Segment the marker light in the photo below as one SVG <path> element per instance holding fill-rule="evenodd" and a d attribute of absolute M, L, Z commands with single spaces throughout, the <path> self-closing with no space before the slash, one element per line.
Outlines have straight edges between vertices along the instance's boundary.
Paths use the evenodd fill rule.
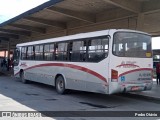
<path fill-rule="evenodd" d="M 112 69 L 111 72 L 111 81 L 114 82 L 118 82 L 118 71 Z"/>

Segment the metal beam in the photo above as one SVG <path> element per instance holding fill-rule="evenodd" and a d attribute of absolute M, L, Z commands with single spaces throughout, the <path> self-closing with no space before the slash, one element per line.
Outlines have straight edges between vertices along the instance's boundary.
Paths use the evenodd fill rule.
<path fill-rule="evenodd" d="M 160 31 L 156 31 L 158 32 L 151 32 L 149 33 L 153 36 L 151 37 L 160 37 Z"/>
<path fill-rule="evenodd" d="M 1 40 L 0 38 L 1 44 L 0 45 L 2 46 L 9 43 L 7 42 L 9 41 Z"/>
<path fill-rule="evenodd" d="M 27 17 L 23 19 L 35 22 L 46 25 L 54 27 L 62 28 L 65 29 L 67 25 L 65 23 L 61 22 L 59 22 L 51 20 L 44 19 L 40 18 L 31 17 Z"/>
<path fill-rule="evenodd" d="M 45 34 L 46 33 L 46 29 L 44 28 L 34 27 L 26 25 L 14 24 L 9 24 L 9 26 L 20 28 L 26 30 L 36 32 Z"/>
<path fill-rule="evenodd" d="M 69 17 L 80 20 L 85 21 L 91 23 L 95 23 L 96 21 L 96 16 L 91 14 L 83 13 L 78 12 L 70 10 L 57 7 L 52 7 L 45 9 L 46 10 L 57 13 L 64 15 L 68 17 Z"/>
<path fill-rule="evenodd" d="M 102 12 L 96 15 L 97 21 L 96 19 L 97 23 L 100 22 L 110 22 L 119 20 L 124 19 L 125 19 L 137 16 L 138 15 L 134 13 L 130 14 L 132 13 L 129 11 L 127 11 L 123 9 L 119 8 L 114 8 L 116 9 L 108 10 L 104 10 L 104 12 Z"/>
<path fill-rule="evenodd" d="M 144 31 L 150 33 L 156 33 L 160 31 L 160 29 L 159 24 L 155 25 L 152 25 L 144 26 Z"/>
<path fill-rule="evenodd" d="M 17 39 L 20 37 L 18 35 L 5 33 L 0 33 L 0 37 L 4 37 Z"/>
<path fill-rule="evenodd" d="M 143 13 L 139 13 L 137 19 L 137 24 L 136 29 L 139 30 L 143 30 L 144 24 L 144 14 Z"/>
<path fill-rule="evenodd" d="M 145 14 L 150 14 L 155 12 L 160 11 L 160 0 L 152 0 L 148 1 L 145 1 L 143 4 L 142 8 L 142 12 Z"/>
<path fill-rule="evenodd" d="M 141 11 L 141 3 L 137 1 L 133 0 L 102 0 L 112 4 L 116 6 L 124 9 L 135 13 L 140 13 Z"/>
<path fill-rule="evenodd" d="M 13 30 L 0 28 L 0 31 L 8 33 L 12 33 L 17 35 L 30 36 L 31 36 L 31 32 L 25 31 L 23 31 Z"/>
<path fill-rule="evenodd" d="M 1 52 L 2 51 L 4 51 L 8 48 L 4 47 L 0 47 Z"/>
<path fill-rule="evenodd" d="M 7 37 L 0 37 L 0 40 L 9 41 L 9 38 Z"/>

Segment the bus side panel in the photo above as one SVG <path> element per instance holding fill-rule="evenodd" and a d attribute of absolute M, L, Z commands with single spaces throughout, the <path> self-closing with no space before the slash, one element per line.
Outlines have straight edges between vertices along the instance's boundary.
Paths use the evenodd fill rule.
<path fill-rule="evenodd" d="M 83 63 L 73 62 L 65 63 L 70 65 L 74 65 L 77 67 L 75 68 L 63 67 L 61 68 L 57 67 L 56 69 L 56 73 L 59 74 L 63 74 L 64 78 L 65 76 L 66 84 L 66 88 L 69 89 L 85 91 L 94 92 L 99 93 L 108 94 L 108 89 L 107 76 L 108 72 L 107 74 L 107 64 L 106 60 L 104 60 L 98 63 Z M 99 74 L 101 76 L 99 76 L 95 74 Z M 101 67 L 105 65 L 106 67 Z M 102 77 L 104 78 L 101 78 Z"/>
<path fill-rule="evenodd" d="M 82 64 L 84 65 L 88 68 L 95 71 L 95 72 L 99 74 L 100 72 L 101 74 L 104 78 L 99 78 L 95 75 L 89 73 L 89 71 L 87 71 L 83 72 L 78 70 L 78 71 L 74 69 L 70 68 L 66 70 L 66 75 L 65 73 L 66 78 L 67 88 L 70 89 L 85 91 L 87 91 L 99 93 L 108 94 L 108 81 L 107 77 L 108 73 L 108 65 L 107 63 L 108 59 L 106 60 L 104 60 L 99 63 L 86 63 Z M 102 67 L 102 66 L 106 66 L 107 67 Z"/>
<path fill-rule="evenodd" d="M 87 82 L 88 80 L 87 85 L 87 91 L 95 92 L 100 93 L 107 94 L 109 93 L 109 89 L 108 76 L 109 73 L 108 68 L 108 63 L 109 59 L 107 56 L 107 58 L 99 63 L 96 63 L 96 67 L 95 65 L 94 67 L 98 73 L 99 71 L 103 76 L 104 78 L 105 76 L 105 80 L 100 79 L 102 80 L 96 78 L 97 80 L 98 81 L 94 80 L 94 79 L 93 76 L 88 75 L 87 78 Z M 89 82 L 91 81 L 93 80 L 95 81 L 93 82 Z M 91 63 L 90 66 L 93 66 Z"/>
<path fill-rule="evenodd" d="M 52 68 L 52 66 L 48 66 L 44 67 L 46 66 L 41 66 L 41 65 L 49 63 L 45 61 L 35 61 L 35 63 L 31 66 L 30 66 L 31 68 L 25 70 L 26 78 L 27 79 L 33 81 L 42 83 L 50 85 L 55 85 L 53 84 L 54 76 L 56 76 L 52 73 L 55 73 L 55 69 Z M 31 61 L 30 64 L 32 64 L 31 62 L 33 61 Z"/>
<path fill-rule="evenodd" d="M 66 63 L 56 62 L 50 63 L 42 61 L 36 61 L 36 64 L 35 64 L 31 61 L 23 61 L 23 63 L 30 64 L 25 70 L 24 68 L 25 74 L 25 78 L 29 80 L 47 84 L 55 86 L 55 78 L 57 74 L 59 74 L 63 75 L 64 78 L 66 83 L 66 89 L 72 89 L 77 90 L 94 92 L 108 94 L 108 81 L 107 77 L 108 73 L 108 59 L 106 59 L 98 63 L 70 63 L 72 62 Z M 63 66 L 58 66 L 58 65 L 62 65 Z M 105 66 L 107 67 L 102 67 Z"/>

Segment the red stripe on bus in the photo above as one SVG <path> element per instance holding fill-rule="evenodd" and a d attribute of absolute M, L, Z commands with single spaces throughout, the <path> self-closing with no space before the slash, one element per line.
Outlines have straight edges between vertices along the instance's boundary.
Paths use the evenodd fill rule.
<path fill-rule="evenodd" d="M 29 67 L 30 68 L 23 69 L 26 70 L 31 69 L 39 67 L 54 66 L 66 67 L 76 69 L 81 71 L 86 72 L 93 75 L 102 80 L 106 82 L 107 82 L 106 78 L 101 75 L 98 73 L 87 68 L 79 66 L 72 64 L 58 63 L 48 63 L 44 64 L 41 64 Z M 15 74 L 15 75 L 19 74 L 19 72 Z"/>
<path fill-rule="evenodd" d="M 153 71 L 153 69 L 151 68 L 141 68 L 139 69 L 131 70 L 123 73 L 119 75 L 119 77 L 133 72 L 141 71 L 146 70 Z"/>

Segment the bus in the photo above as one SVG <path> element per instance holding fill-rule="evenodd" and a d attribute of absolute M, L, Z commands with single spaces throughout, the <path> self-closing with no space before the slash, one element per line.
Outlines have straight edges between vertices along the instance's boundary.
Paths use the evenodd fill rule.
<path fill-rule="evenodd" d="M 76 90 L 92 92 L 105 94 L 124 93 L 134 91 L 134 92 L 139 91 L 151 90 L 153 82 L 152 80 L 153 64 L 151 42 L 151 37 L 149 34 L 139 31 L 123 29 L 111 29 L 107 30 L 104 30 L 92 32 L 84 33 L 42 40 L 24 43 L 16 45 L 16 48 L 14 54 L 14 73 L 15 77 L 19 77 L 24 84 L 28 81 L 33 81 L 55 86 L 56 90 L 59 94 L 64 94 L 68 90 Z"/>

